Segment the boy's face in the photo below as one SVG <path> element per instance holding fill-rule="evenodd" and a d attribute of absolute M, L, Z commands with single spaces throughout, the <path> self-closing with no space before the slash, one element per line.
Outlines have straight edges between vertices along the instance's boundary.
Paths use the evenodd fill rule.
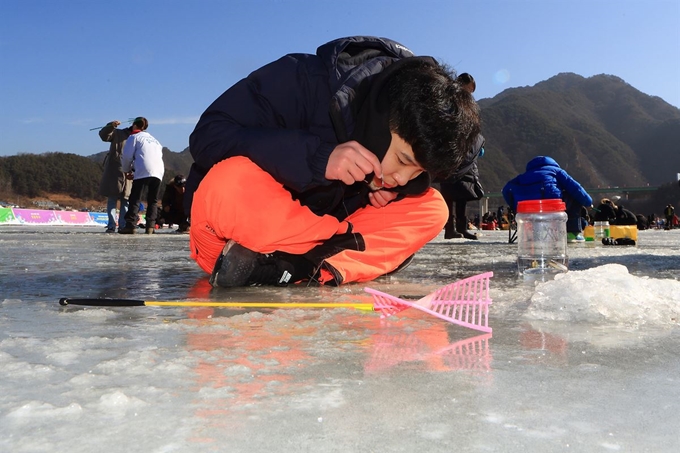
<path fill-rule="evenodd" d="M 381 188 L 391 188 L 404 185 L 421 174 L 424 170 L 415 159 L 412 147 L 397 134 L 392 131 L 390 145 L 381 163 L 383 175 L 382 179 L 374 177 L 370 185 L 372 190 L 378 190 Z"/>

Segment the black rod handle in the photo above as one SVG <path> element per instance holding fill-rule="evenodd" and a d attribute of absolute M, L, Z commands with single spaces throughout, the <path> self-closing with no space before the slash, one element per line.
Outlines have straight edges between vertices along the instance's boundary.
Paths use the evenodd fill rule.
<path fill-rule="evenodd" d="M 70 305 L 97 306 L 125 307 L 140 306 L 144 306 L 146 302 L 142 300 L 128 299 L 95 298 L 61 298 L 58 303 L 63 306 Z"/>

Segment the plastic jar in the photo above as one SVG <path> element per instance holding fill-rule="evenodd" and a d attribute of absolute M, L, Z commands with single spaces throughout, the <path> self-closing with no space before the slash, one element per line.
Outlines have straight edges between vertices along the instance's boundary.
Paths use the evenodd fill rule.
<path fill-rule="evenodd" d="M 594 230 L 594 239 L 595 243 L 601 244 L 602 239 L 605 238 L 610 237 L 610 226 L 608 221 L 595 221 L 593 226 Z"/>
<path fill-rule="evenodd" d="M 517 223 L 518 249 L 518 269 L 520 274 L 529 275 L 554 274 L 567 271 L 568 267 L 566 222 L 567 218 L 565 203 L 559 199 L 545 199 L 541 200 L 527 200 L 518 202 L 516 219 Z"/>

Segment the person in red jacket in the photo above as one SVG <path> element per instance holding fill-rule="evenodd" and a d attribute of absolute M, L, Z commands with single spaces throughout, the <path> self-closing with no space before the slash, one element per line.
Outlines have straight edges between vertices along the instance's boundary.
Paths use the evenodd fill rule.
<path fill-rule="evenodd" d="M 190 250 L 192 258 L 210 275 L 213 286 L 280 285 L 302 281 L 332 284 L 367 281 L 394 271 L 408 263 L 417 250 L 439 233 L 447 219 L 448 209 L 440 194 L 430 187 L 430 176 L 445 178 L 459 168 L 480 133 L 479 109 L 471 94 L 456 80 L 455 73 L 431 57 L 416 57 L 407 47 L 385 38 L 353 37 L 335 40 L 318 48 L 316 54 L 290 54 L 261 68 L 227 90 L 204 112 L 190 138 L 190 148 L 194 161 L 187 182 L 185 201 L 191 208 Z"/>

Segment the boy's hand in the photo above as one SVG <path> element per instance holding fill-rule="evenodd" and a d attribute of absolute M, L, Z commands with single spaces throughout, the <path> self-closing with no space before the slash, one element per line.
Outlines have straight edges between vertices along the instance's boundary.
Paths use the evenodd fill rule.
<path fill-rule="evenodd" d="M 382 176 L 382 171 L 379 159 L 371 152 L 356 141 L 350 141 L 336 146 L 329 158 L 325 174 L 326 179 L 331 180 L 339 180 L 348 185 L 352 185 L 356 182 L 365 180 L 366 175 L 373 173 L 380 179 Z"/>
<path fill-rule="evenodd" d="M 369 200 L 372 206 L 376 208 L 381 208 L 387 205 L 388 203 L 396 198 L 398 194 L 394 192 L 383 190 L 377 190 L 369 193 Z"/>

